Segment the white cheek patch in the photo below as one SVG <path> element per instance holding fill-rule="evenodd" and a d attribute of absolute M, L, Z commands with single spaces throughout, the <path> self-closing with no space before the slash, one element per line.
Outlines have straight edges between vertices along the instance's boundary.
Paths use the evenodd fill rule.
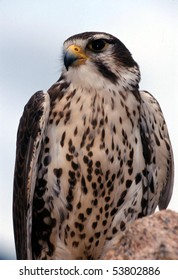
<path fill-rule="evenodd" d="M 69 70 L 65 73 L 65 77 L 67 80 L 67 82 L 72 82 L 73 86 L 78 88 L 82 88 L 89 89 L 87 90 L 93 89 L 93 85 L 97 91 L 97 89 L 101 89 L 106 86 L 106 80 L 97 70 L 90 62 L 87 62 L 86 64 L 78 66 L 70 67 L 69 66 Z"/>

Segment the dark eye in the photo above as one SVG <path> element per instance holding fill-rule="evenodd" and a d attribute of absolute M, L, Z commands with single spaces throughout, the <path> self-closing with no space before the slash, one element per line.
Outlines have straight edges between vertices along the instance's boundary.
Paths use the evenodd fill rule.
<path fill-rule="evenodd" d="M 98 52 L 104 49 L 106 45 L 106 41 L 102 39 L 98 39 L 96 40 L 95 40 L 89 43 L 88 48 L 89 46 L 89 49 L 97 52 L 98 50 Z"/>

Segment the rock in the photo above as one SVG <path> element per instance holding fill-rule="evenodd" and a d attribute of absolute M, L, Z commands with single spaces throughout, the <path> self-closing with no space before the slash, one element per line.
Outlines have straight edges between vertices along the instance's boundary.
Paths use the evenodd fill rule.
<path fill-rule="evenodd" d="M 109 260 L 136 260 L 140 259 L 144 260 L 148 259 L 153 260 L 174 260 L 178 260 L 178 213 L 170 210 L 162 210 L 151 215 L 134 221 L 118 239 L 113 248 L 106 252 L 102 259 Z"/>

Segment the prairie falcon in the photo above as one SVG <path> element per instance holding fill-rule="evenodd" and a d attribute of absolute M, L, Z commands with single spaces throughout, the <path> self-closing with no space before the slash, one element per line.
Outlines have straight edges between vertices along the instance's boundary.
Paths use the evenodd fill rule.
<path fill-rule="evenodd" d="M 47 92 L 39 91 L 32 96 L 26 105 L 18 127 L 15 172 L 14 179 L 13 212 L 14 229 L 17 259 L 97 259 L 102 258 L 102 253 L 111 246 L 118 233 L 124 231 L 128 224 L 134 220 L 153 213 L 158 205 L 160 209 L 166 208 L 171 198 L 173 185 L 173 155 L 166 124 L 160 106 L 154 97 L 146 91 L 139 91 L 140 72 L 137 64 L 128 50 L 122 42 L 110 34 L 97 32 L 87 32 L 70 37 L 64 42 L 63 51 L 63 65 L 61 77 Z"/>

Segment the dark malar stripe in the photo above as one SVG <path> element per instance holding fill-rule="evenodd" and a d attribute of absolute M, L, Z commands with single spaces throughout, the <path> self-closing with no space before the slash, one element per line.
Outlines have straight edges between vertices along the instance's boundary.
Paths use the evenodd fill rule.
<path fill-rule="evenodd" d="M 116 84 L 117 82 L 117 76 L 109 69 L 103 64 L 101 64 L 103 63 L 99 61 L 95 61 L 96 67 L 97 65 L 98 70 L 105 78 L 109 79 L 112 83 Z"/>

